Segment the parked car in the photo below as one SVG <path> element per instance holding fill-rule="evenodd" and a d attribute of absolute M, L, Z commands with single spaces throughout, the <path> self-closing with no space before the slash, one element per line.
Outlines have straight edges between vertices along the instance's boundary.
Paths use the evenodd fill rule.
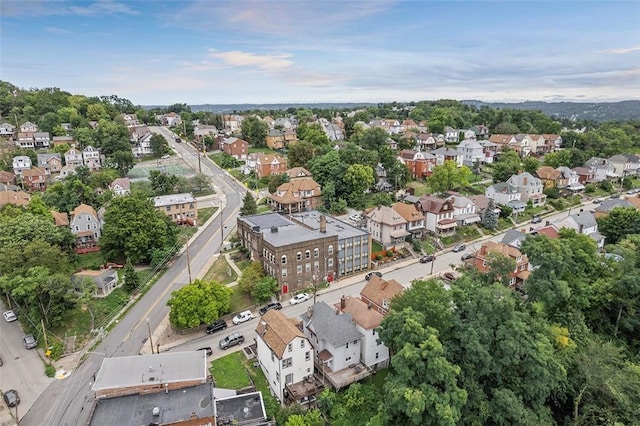
<path fill-rule="evenodd" d="M 227 323 L 223 320 L 219 319 L 210 324 L 205 330 L 207 334 L 212 334 L 218 331 L 223 330 L 227 328 Z"/>
<path fill-rule="evenodd" d="M 443 274 L 443 278 L 448 281 L 454 281 L 456 279 L 455 275 L 451 272 L 447 272 Z"/>
<path fill-rule="evenodd" d="M 32 349 L 37 347 L 37 341 L 33 335 L 31 334 L 30 334 L 23 337 L 23 341 L 26 349 Z"/>
<path fill-rule="evenodd" d="M 460 252 L 466 249 L 466 245 L 464 244 L 458 244 L 451 250 L 454 252 Z"/>
<path fill-rule="evenodd" d="M 254 316 L 249 309 L 238 314 L 234 317 L 233 316 L 232 323 L 236 325 L 250 320 L 254 318 Z"/>
<path fill-rule="evenodd" d="M 374 275 L 378 275 L 376 276 L 381 277 L 384 275 L 381 272 L 377 271 L 372 271 L 374 272 L 367 273 L 365 276 L 365 280 L 370 280 L 370 278 Z"/>
<path fill-rule="evenodd" d="M 539 216 L 534 216 L 531 221 L 532 225 L 533 224 L 541 223 L 543 219 Z"/>
<path fill-rule="evenodd" d="M 4 319 L 8 322 L 12 322 L 17 320 L 17 315 L 11 310 L 7 311 L 6 310 L 3 314 Z"/>
<path fill-rule="evenodd" d="M 434 255 L 425 255 L 420 258 L 420 263 L 426 263 L 434 261 L 436 258 L 436 256 Z"/>
<path fill-rule="evenodd" d="M 295 295 L 291 298 L 290 303 L 292 305 L 293 305 L 304 302 L 310 298 L 310 295 L 307 293 L 302 293 Z"/>
<path fill-rule="evenodd" d="M 164 154 L 166 155 L 161 156 L 161 159 L 166 159 L 170 158 L 170 155 L 168 154 Z"/>
<path fill-rule="evenodd" d="M 263 315 L 267 312 L 271 310 L 281 310 L 283 307 L 281 303 L 279 302 L 272 302 L 259 309 L 259 313 L 261 317 Z"/>
<path fill-rule="evenodd" d="M 237 332 L 229 335 L 219 341 L 219 348 L 225 350 L 233 346 L 241 344 L 244 342 L 244 337 L 241 333 Z"/>
<path fill-rule="evenodd" d="M 595 199 L 592 201 L 594 204 L 598 204 L 602 203 L 603 200 L 601 199 Z"/>
<path fill-rule="evenodd" d="M 359 214 L 354 214 L 350 216 L 349 215 L 349 219 L 355 222 L 357 222 L 363 219 L 363 216 Z"/>
<path fill-rule="evenodd" d="M 211 356 L 213 353 L 213 351 L 211 347 L 201 347 L 203 348 L 199 348 L 198 351 L 206 351 L 206 355 L 209 356 Z"/>
<path fill-rule="evenodd" d="M 4 393 L 4 400 L 8 407 L 13 407 L 17 406 L 20 402 L 20 399 L 17 391 L 13 389 L 10 389 Z"/>
<path fill-rule="evenodd" d="M 475 258 L 475 255 L 471 253 L 466 253 L 462 255 L 461 258 L 462 261 L 465 261 L 469 259 Z"/>

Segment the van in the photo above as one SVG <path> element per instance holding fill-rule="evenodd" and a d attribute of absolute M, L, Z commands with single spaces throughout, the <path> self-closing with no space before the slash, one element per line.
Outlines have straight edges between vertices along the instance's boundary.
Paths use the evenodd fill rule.
<path fill-rule="evenodd" d="M 219 341 L 219 348 L 225 350 L 233 346 L 241 344 L 244 342 L 244 337 L 241 333 L 237 332 L 229 335 Z"/>

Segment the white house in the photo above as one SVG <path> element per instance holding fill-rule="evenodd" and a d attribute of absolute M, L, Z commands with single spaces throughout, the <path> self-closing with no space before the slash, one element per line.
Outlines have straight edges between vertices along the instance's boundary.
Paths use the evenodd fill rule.
<path fill-rule="evenodd" d="M 465 139 L 457 146 L 457 150 L 463 154 L 463 164 L 471 167 L 478 163 L 480 164 L 485 162 L 485 156 L 484 149 L 483 145 L 479 143 L 476 139 Z"/>
<path fill-rule="evenodd" d="M 124 196 L 130 194 L 130 179 L 125 177 L 126 178 L 118 178 L 113 181 L 109 186 L 109 190 L 111 190 L 115 196 Z"/>
<path fill-rule="evenodd" d="M 455 149 L 441 147 L 430 152 L 436 156 L 436 165 L 442 165 L 446 161 L 453 161 L 456 163 L 457 167 L 461 167 L 463 165 L 464 155 L 463 153 Z"/>
<path fill-rule="evenodd" d="M 90 170 L 95 171 L 100 170 L 101 164 L 100 154 L 99 150 L 91 146 L 87 146 L 82 152 L 83 161 L 84 165 L 90 169 Z"/>
<path fill-rule="evenodd" d="M 373 239 L 386 248 L 404 242 L 406 237 L 411 234 L 406 230 L 408 221 L 402 215 L 392 208 L 387 206 L 379 205 L 364 213 L 367 220 L 367 228 Z"/>
<path fill-rule="evenodd" d="M 82 152 L 74 148 L 70 148 L 64 155 L 65 161 L 65 165 L 70 166 L 76 167 L 84 165 Z"/>
<path fill-rule="evenodd" d="M 149 132 L 139 136 L 135 144 L 132 149 L 132 152 L 135 157 L 137 157 L 154 154 L 152 149 L 150 141 L 153 134 Z"/>
<path fill-rule="evenodd" d="M 272 392 L 280 401 L 284 400 L 285 386 L 301 382 L 314 374 L 313 347 L 307 337 L 294 323 L 294 319 L 286 317 L 280 310 L 270 310 L 262 316 L 256 328 L 257 358 L 268 382 Z"/>
<path fill-rule="evenodd" d="M 584 211 L 575 213 L 565 218 L 555 225 L 559 228 L 567 228 L 574 229 L 577 233 L 586 235 L 594 239 L 599 249 L 604 248 L 605 237 L 598 232 L 598 227 L 596 219 L 592 213 Z"/>
<path fill-rule="evenodd" d="M 507 182 L 501 182 L 485 188 L 485 196 L 488 198 L 493 199 L 496 204 L 510 206 L 515 212 L 522 212 L 526 207 L 526 202 L 521 201 L 521 194 L 515 186 Z"/>
<path fill-rule="evenodd" d="M 596 157 L 592 157 L 585 163 L 585 167 L 593 169 L 594 173 L 594 180 L 599 182 L 608 179 L 615 179 L 621 177 L 616 173 L 614 165 L 609 164 L 609 160 L 602 158 Z"/>
<path fill-rule="evenodd" d="M 457 194 L 450 197 L 454 208 L 453 218 L 454 218 L 460 226 L 469 225 L 480 221 L 481 219 L 477 211 L 477 207 L 472 200 L 459 194 Z"/>
<path fill-rule="evenodd" d="M 32 135 L 34 135 L 34 144 L 35 148 L 49 148 L 50 144 L 50 136 L 48 132 L 36 132 Z"/>
<path fill-rule="evenodd" d="M 14 136 L 15 132 L 15 126 L 5 122 L 5 123 L 0 124 L 0 137 L 11 138 Z"/>
<path fill-rule="evenodd" d="M 38 129 L 37 125 L 31 122 L 27 121 L 20 126 L 20 132 L 25 133 L 34 133 L 38 131 Z"/>
<path fill-rule="evenodd" d="M 517 175 L 513 175 L 508 179 L 507 183 L 513 186 L 521 195 L 520 200 L 525 203 L 530 201 L 534 207 L 544 205 L 546 201 L 546 195 L 543 193 L 544 185 L 541 180 L 527 172 L 523 172 Z"/>
<path fill-rule="evenodd" d="M 13 170 L 13 174 L 22 176 L 22 172 L 25 170 L 29 170 L 32 166 L 32 162 L 29 156 L 14 156 L 12 162 Z"/>

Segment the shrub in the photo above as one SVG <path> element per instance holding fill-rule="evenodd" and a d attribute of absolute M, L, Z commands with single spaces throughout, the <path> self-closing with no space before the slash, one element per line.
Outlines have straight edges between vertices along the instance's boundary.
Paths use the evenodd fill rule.
<path fill-rule="evenodd" d="M 392 257 L 394 256 L 394 252 L 392 250 L 388 250 L 386 253 L 387 257 Z"/>
<path fill-rule="evenodd" d="M 54 377 L 56 372 L 56 368 L 51 364 L 47 364 L 45 367 L 45 375 L 48 377 Z"/>

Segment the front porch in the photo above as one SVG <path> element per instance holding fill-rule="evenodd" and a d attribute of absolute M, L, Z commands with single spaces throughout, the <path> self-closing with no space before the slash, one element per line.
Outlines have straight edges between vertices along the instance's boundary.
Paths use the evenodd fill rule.
<path fill-rule="evenodd" d="M 457 226 L 457 220 L 453 219 L 443 219 L 437 222 L 436 229 L 436 233 L 440 236 L 444 236 L 453 235 Z"/>

